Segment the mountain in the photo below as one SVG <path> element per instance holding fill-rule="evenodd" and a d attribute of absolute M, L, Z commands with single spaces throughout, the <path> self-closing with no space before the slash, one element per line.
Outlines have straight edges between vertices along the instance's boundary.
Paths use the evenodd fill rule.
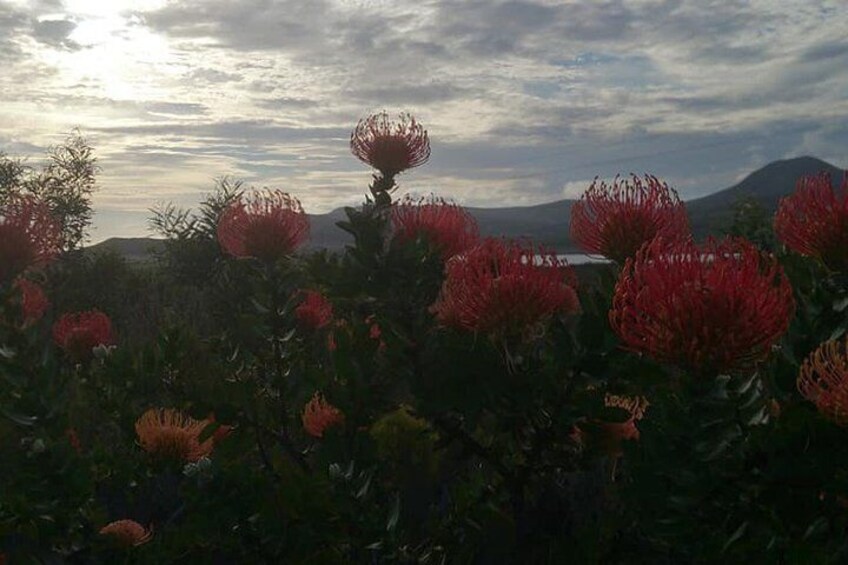
<path fill-rule="evenodd" d="M 117 253 L 124 256 L 124 258 L 131 262 L 145 261 L 154 253 L 164 248 L 164 241 L 160 239 L 148 238 L 131 238 L 113 237 L 86 248 L 87 251 L 97 253 Z"/>
<path fill-rule="evenodd" d="M 780 198 L 793 192 L 798 178 L 826 171 L 830 173 L 835 182 L 842 178 L 842 170 L 824 161 L 811 157 L 799 157 L 791 159 L 775 161 L 752 173 L 734 186 L 686 203 L 694 235 L 699 239 L 711 234 L 718 235 L 729 225 L 733 215 L 733 206 L 741 198 L 752 197 L 758 200 L 770 214 L 776 210 Z M 574 200 L 562 200 L 534 206 L 497 208 L 467 208 L 477 220 L 482 234 L 512 238 L 528 238 L 562 252 L 579 252 L 569 240 L 569 218 Z M 336 222 L 345 218 L 343 209 L 336 209 L 329 213 L 310 215 L 311 225 L 310 248 L 339 250 L 352 241 L 351 236 L 336 226 Z M 150 248 L 161 248 L 162 241 L 146 238 L 112 238 L 89 248 L 94 251 L 112 250 L 125 254 L 129 259 L 136 260 L 144 257 Z"/>
<path fill-rule="evenodd" d="M 813 157 L 804 157 L 775 161 L 752 173 L 732 187 L 686 203 L 694 235 L 699 239 L 711 234 L 716 234 L 732 220 L 734 203 L 742 198 L 751 197 L 756 198 L 771 215 L 775 212 L 781 198 L 793 192 L 798 178 L 804 176 L 817 174 L 822 171 L 830 173 L 833 183 L 841 182 L 843 171 L 828 163 Z"/>

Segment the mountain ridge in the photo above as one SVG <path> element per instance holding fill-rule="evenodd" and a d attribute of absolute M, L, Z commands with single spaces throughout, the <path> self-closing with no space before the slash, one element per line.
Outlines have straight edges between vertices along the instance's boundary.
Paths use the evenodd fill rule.
<path fill-rule="evenodd" d="M 815 157 L 801 156 L 772 162 L 752 172 L 733 186 L 685 202 L 693 233 L 697 239 L 716 234 L 732 220 L 734 202 L 741 198 L 749 196 L 757 199 L 770 214 L 776 210 L 780 198 L 792 193 L 798 178 L 827 171 L 835 183 L 841 181 L 842 169 Z M 580 252 L 569 239 L 569 224 L 571 208 L 576 199 L 562 199 L 552 202 L 528 206 L 513 206 L 498 208 L 466 207 L 479 223 L 481 235 L 513 238 L 527 238 L 563 253 Z M 350 236 L 334 224 L 345 218 L 343 207 L 324 214 L 310 214 L 311 234 L 308 248 L 338 250 L 351 242 Z M 111 238 L 86 248 L 94 252 L 115 251 L 131 259 L 143 259 L 150 251 L 163 248 L 163 239 L 141 238 Z"/>

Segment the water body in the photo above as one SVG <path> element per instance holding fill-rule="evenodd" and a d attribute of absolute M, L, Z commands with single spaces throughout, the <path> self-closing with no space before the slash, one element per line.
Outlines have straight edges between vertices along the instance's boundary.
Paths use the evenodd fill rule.
<path fill-rule="evenodd" d="M 562 254 L 557 256 L 558 258 L 567 260 L 569 264 L 574 265 L 596 263 L 600 264 L 609 262 L 608 260 L 600 256 L 575 253 L 569 253 L 567 254 Z"/>

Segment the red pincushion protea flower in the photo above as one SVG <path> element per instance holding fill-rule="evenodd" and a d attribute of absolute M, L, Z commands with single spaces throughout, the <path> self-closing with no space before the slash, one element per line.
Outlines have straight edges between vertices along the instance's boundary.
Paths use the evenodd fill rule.
<path fill-rule="evenodd" d="M 801 254 L 819 259 L 830 269 L 843 271 L 848 269 L 848 171 L 844 177 L 840 190 L 834 190 L 829 173 L 823 172 L 814 176 L 803 177 L 798 180 L 795 193 L 781 199 L 775 218 L 774 225 L 775 232 L 779 239 L 791 249 Z"/>
<path fill-rule="evenodd" d="M 114 343 L 114 337 L 111 322 L 107 315 L 97 310 L 83 312 L 63 314 L 53 327 L 53 337 L 56 344 L 72 359 L 78 362 L 86 361 L 92 357 L 94 348 L 101 345 L 110 345 Z"/>
<path fill-rule="evenodd" d="M 351 135 L 350 144 L 352 153 L 360 160 L 378 170 L 385 177 L 392 177 L 406 170 L 424 164 L 430 157 L 430 146 L 427 132 L 410 114 L 404 113 L 400 114 L 397 121 L 392 121 L 385 111 L 360 120 Z"/>
<path fill-rule="evenodd" d="M 574 287 L 575 279 L 566 262 L 549 253 L 542 253 L 540 262 L 533 247 L 486 238 L 481 244 L 450 260 L 446 265 L 445 279 L 439 297 L 431 308 L 440 324 L 459 329 L 486 334 L 493 338 L 516 334 L 526 338 L 537 332 L 551 316 L 557 313 L 569 314 L 579 310 L 579 302 Z"/>
<path fill-rule="evenodd" d="M 392 219 L 395 240 L 402 243 L 423 237 L 446 259 L 463 251 L 474 245 L 478 240 L 479 232 L 476 220 L 462 207 L 431 195 L 428 199 L 415 200 L 408 196 L 392 207 Z"/>
<path fill-rule="evenodd" d="M 233 256 L 241 258 L 252 257 L 268 262 L 273 262 L 292 253 L 307 240 L 309 233 L 309 220 L 297 199 L 279 190 L 254 193 L 250 198 L 242 198 L 230 204 L 220 217 L 217 227 L 217 237 L 223 250 Z"/>
<path fill-rule="evenodd" d="M 124 547 L 138 546 L 148 542 L 152 537 L 153 533 L 134 520 L 125 519 L 110 523 L 102 528 L 99 533 L 110 538 L 117 544 Z"/>
<path fill-rule="evenodd" d="M 630 180 L 616 178 L 611 185 L 595 180 L 589 188 L 572 207 L 570 229 L 572 238 L 585 252 L 602 255 L 619 263 L 634 255 L 643 244 L 660 235 L 668 240 L 689 237 L 689 225 L 685 209 L 676 192 L 665 183 L 650 175 L 646 175 L 644 179 L 632 175 Z"/>
<path fill-rule="evenodd" d="M 314 291 L 303 291 L 304 298 L 300 304 L 295 308 L 294 314 L 299 323 L 305 327 L 310 329 L 315 330 L 325 327 L 330 324 L 333 318 L 333 306 L 321 293 Z"/>
<path fill-rule="evenodd" d="M 31 197 L 23 196 L 13 196 L 0 207 L 0 283 L 11 279 L 29 268 L 42 266 L 55 257 L 61 249 L 62 235 L 60 223 L 54 218 L 46 204 Z"/>
<path fill-rule="evenodd" d="M 825 342 L 803 362 L 797 382 L 798 389 L 805 398 L 814 403 L 821 414 L 833 422 L 841 426 L 848 426 L 848 337 L 844 340 Z"/>
<path fill-rule="evenodd" d="M 195 462 L 211 454 L 215 444 L 214 434 L 201 443 L 199 439 L 204 430 L 213 422 L 209 420 L 196 420 L 178 410 L 172 409 L 150 409 L 137 420 L 135 427 L 141 447 L 146 451 L 158 457 L 183 462 Z"/>
<path fill-rule="evenodd" d="M 340 424 L 344 421 L 344 416 L 342 412 L 327 402 L 320 393 L 316 392 L 310 401 L 305 406 L 302 416 L 302 423 L 305 430 L 308 434 L 314 437 L 319 438 L 323 437 L 324 431 L 330 427 Z"/>
<path fill-rule="evenodd" d="M 610 317 L 611 325 L 629 350 L 643 353 L 657 361 L 671 363 L 704 376 L 749 370 L 767 356 L 772 346 L 787 329 L 795 307 L 790 283 L 774 257 L 762 252 L 751 243 L 741 238 L 729 238 L 719 242 L 712 240 L 700 247 L 691 242 L 666 242 L 659 238 L 641 249 L 635 257 L 627 260 L 616 287 Z"/>
<path fill-rule="evenodd" d="M 30 326 L 42 318 L 50 304 L 41 286 L 36 283 L 24 278 L 19 278 L 14 282 L 21 295 L 21 308 L 24 327 Z"/>

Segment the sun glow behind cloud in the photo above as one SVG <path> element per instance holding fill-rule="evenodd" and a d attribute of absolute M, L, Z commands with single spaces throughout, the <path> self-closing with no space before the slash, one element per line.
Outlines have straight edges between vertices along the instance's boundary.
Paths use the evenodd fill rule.
<path fill-rule="evenodd" d="M 69 38 L 83 47 L 75 51 L 52 51 L 43 54 L 45 62 L 58 68 L 62 74 L 61 78 L 71 84 L 84 85 L 87 94 L 101 95 L 116 101 L 126 100 L 141 101 L 168 97 L 170 93 L 165 84 L 168 78 L 180 75 L 179 61 L 169 49 L 166 39 L 138 25 L 128 25 L 126 20 L 118 15 L 81 22 Z"/>

